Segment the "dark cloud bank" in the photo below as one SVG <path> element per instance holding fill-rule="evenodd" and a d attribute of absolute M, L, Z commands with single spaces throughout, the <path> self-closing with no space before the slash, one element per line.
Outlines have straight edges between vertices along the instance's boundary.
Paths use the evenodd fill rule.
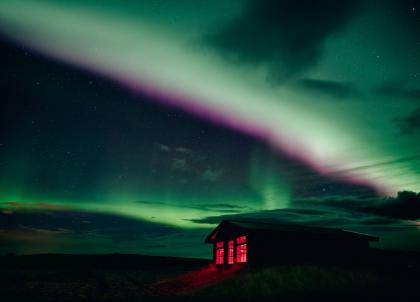
<path fill-rule="evenodd" d="M 43 211 L 0 211 L 0 241 L 7 243 L 0 247 L 0 253 L 14 252 L 18 253 L 39 252 L 40 242 L 46 251 L 70 252 L 76 247 L 78 252 L 91 252 L 99 246 L 103 251 L 114 252 L 134 252 L 138 253 L 209 257 L 210 249 L 203 243 L 203 239 L 209 232 L 210 228 L 200 228 L 187 230 L 142 220 L 123 217 L 118 215 L 71 211 L 66 209 L 53 209 L 42 204 L 35 206 Z M 201 209 L 226 209 L 226 215 L 208 217 L 192 220 L 198 224 L 217 224 L 223 219 L 263 219 L 268 222 L 295 223 L 318 226 L 343 228 L 355 231 L 384 236 L 386 246 L 389 234 L 412 235 L 418 225 L 416 220 L 420 219 L 420 193 L 408 192 L 400 192 L 397 197 L 387 198 L 373 197 L 369 198 L 334 196 L 294 200 L 289 208 L 236 214 L 237 206 L 226 204 L 203 204 Z M 420 246 L 419 240 L 414 239 L 413 248 L 417 250 Z M 400 246 L 390 244 L 394 249 Z"/>
<path fill-rule="evenodd" d="M 321 200 L 312 201 L 308 200 L 297 201 L 298 205 L 300 203 L 304 205 L 320 205 L 320 206 L 347 210 L 356 212 L 372 214 L 397 219 L 407 219 L 411 220 L 420 219 L 420 193 L 406 191 L 398 193 L 397 197 L 363 199 L 359 198 L 352 199 L 348 198 L 332 197 Z"/>
<path fill-rule="evenodd" d="M 420 107 L 418 107 L 406 116 L 405 116 L 401 118 L 396 118 L 394 121 L 397 126 L 402 134 L 420 134 Z"/>
<path fill-rule="evenodd" d="M 304 78 L 306 79 L 301 79 L 297 81 L 297 86 L 304 92 L 320 94 L 331 97 L 337 99 L 347 99 L 358 95 L 359 93 L 355 87 L 350 83 L 325 80 L 312 79 L 308 79 Z"/>
<path fill-rule="evenodd" d="M 316 63 L 320 59 L 324 42 L 327 38 L 345 25 L 353 15 L 359 2 L 352 0 L 337 1 L 333 0 L 321 0 L 317 1 L 305 0 L 298 1 L 290 0 L 252 0 L 240 16 L 233 20 L 225 27 L 207 36 L 208 43 L 215 49 L 219 51 L 227 58 L 235 62 L 247 65 L 263 65 L 267 67 L 273 80 L 281 80 L 299 73 Z"/>
<path fill-rule="evenodd" d="M 364 198 L 356 197 L 331 196 L 322 198 L 310 198 L 294 200 L 290 208 L 235 215 L 228 215 L 207 217 L 203 219 L 193 220 L 197 223 L 217 223 L 222 219 L 255 218 L 278 221 L 286 223 L 304 223 L 316 225 L 339 227 L 353 226 L 354 227 L 375 226 L 379 227 L 390 226 L 396 226 L 400 227 L 401 220 L 415 220 L 420 219 L 420 193 L 404 191 L 399 193 L 396 197 L 381 198 L 377 197 Z"/>
<path fill-rule="evenodd" d="M 385 83 L 380 87 L 378 88 L 377 92 L 382 96 L 384 96 L 390 98 L 395 98 L 399 100 L 405 100 L 412 101 L 418 103 L 420 103 L 420 89 L 412 89 L 406 88 L 404 87 L 404 83 L 398 82 L 394 82 L 396 83 Z"/>

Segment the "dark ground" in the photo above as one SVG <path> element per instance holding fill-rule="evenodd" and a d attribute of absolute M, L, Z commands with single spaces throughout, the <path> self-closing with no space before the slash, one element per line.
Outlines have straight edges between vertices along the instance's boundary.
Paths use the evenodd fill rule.
<path fill-rule="evenodd" d="M 208 260 L 121 254 L 103 255 L 59 255 L 55 254 L 20 256 L 0 256 L 0 301 L 175 301 L 252 301 L 256 300 L 285 301 L 364 301 L 398 301 L 408 299 L 412 301 L 420 301 L 420 253 L 413 253 L 372 250 L 363 262 L 331 263 L 327 264 L 305 263 L 286 264 L 273 267 L 238 268 L 227 270 L 218 270 Z"/>

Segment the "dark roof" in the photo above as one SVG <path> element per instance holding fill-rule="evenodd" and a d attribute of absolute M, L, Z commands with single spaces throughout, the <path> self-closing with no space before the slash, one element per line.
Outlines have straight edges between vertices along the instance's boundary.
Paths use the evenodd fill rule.
<path fill-rule="evenodd" d="M 364 234 L 350 231 L 337 228 L 332 228 L 312 226 L 297 224 L 286 224 L 278 223 L 266 222 L 259 220 L 248 220 L 222 220 L 220 224 L 206 237 L 205 242 L 208 243 L 213 242 L 212 237 L 225 225 L 231 225 L 246 230 L 248 230 L 278 232 L 309 233 L 321 235 L 330 235 L 348 237 L 357 238 L 366 240 L 371 241 L 377 241 L 380 239 L 377 237 Z"/>

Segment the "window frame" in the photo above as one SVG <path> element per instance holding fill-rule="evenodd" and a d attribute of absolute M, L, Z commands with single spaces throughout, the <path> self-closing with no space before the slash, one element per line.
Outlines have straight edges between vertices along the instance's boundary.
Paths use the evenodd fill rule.
<path fill-rule="evenodd" d="M 248 256 L 247 258 L 248 253 L 247 244 L 247 236 L 245 235 L 241 235 L 243 236 L 238 236 L 235 241 L 236 243 L 236 263 L 247 263 L 248 261 Z"/>
<path fill-rule="evenodd" d="M 224 263 L 224 241 L 218 241 L 220 242 L 216 242 L 215 247 L 216 247 L 215 252 L 215 264 L 218 265 L 223 265 Z"/>
<path fill-rule="evenodd" d="M 228 241 L 228 250 L 227 257 L 228 255 L 227 264 L 231 265 L 235 263 L 235 241 L 233 239 Z"/>

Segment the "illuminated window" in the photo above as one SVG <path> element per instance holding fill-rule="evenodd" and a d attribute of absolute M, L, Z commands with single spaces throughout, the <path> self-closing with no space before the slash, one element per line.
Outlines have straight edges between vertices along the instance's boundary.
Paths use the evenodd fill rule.
<path fill-rule="evenodd" d="M 237 242 L 236 251 L 236 262 L 239 263 L 243 263 L 247 262 L 247 251 L 246 236 L 241 236 L 236 238 L 236 244 Z"/>
<path fill-rule="evenodd" d="M 230 240 L 229 242 L 228 240 L 228 264 L 234 264 L 234 240 Z"/>
<path fill-rule="evenodd" d="M 246 236 L 239 236 L 241 237 L 237 237 L 236 242 L 238 244 L 242 244 L 246 243 Z"/>
<path fill-rule="evenodd" d="M 223 264 L 224 262 L 224 242 L 222 241 L 216 243 L 216 264 Z"/>

